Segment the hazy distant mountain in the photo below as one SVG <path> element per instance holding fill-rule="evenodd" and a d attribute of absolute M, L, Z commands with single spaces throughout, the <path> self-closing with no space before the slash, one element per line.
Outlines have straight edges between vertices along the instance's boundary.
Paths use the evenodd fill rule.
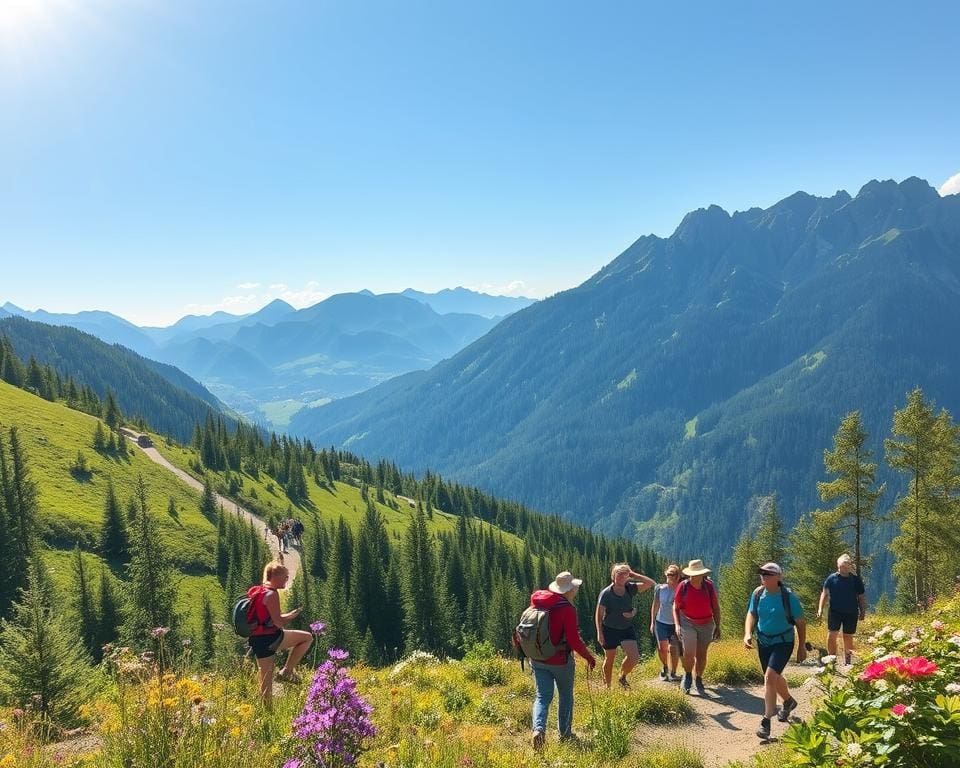
<path fill-rule="evenodd" d="M 440 314 L 454 313 L 475 314 L 490 318 L 506 316 L 532 304 L 537 300 L 521 297 L 495 296 L 470 290 L 462 287 L 451 289 L 444 289 L 435 293 L 426 293 L 407 288 L 399 294 L 428 305 L 436 312 Z"/>
<path fill-rule="evenodd" d="M 296 310 L 289 303 L 276 298 L 258 311 L 245 315 L 234 315 L 224 312 L 218 312 L 205 316 L 187 315 L 169 327 L 145 329 L 159 342 L 164 345 L 179 343 L 198 338 L 228 340 L 233 337 L 240 328 L 261 323 L 267 325 L 271 325 L 293 314 Z"/>
<path fill-rule="evenodd" d="M 828 199 L 798 193 L 769 208 L 730 214 L 715 206 L 687 214 L 671 238 L 643 237 L 581 286 L 542 301 L 510 317 L 472 345 L 427 372 L 411 374 L 364 393 L 295 415 L 290 428 L 320 444 L 346 446 L 369 457 L 387 457 L 416 472 L 428 468 L 610 531 L 635 533 L 661 551 L 716 559 L 727 556 L 755 497 L 776 492 L 788 522 L 817 505 L 815 481 L 823 478 L 822 454 L 844 413 L 860 408 L 879 456 L 894 412 L 915 385 L 956 414 L 960 402 L 960 361 L 951 344 L 960 333 L 960 196 L 941 198 L 929 184 L 913 177 L 901 183 L 870 181 L 854 199 L 843 191 Z"/>

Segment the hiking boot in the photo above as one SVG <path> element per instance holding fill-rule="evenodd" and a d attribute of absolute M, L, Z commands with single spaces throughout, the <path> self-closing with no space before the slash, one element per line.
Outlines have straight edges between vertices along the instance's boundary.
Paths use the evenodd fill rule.
<path fill-rule="evenodd" d="M 846 666 L 851 666 L 852 664 L 852 653 L 846 653 L 845 656 L 845 662 Z"/>
<path fill-rule="evenodd" d="M 692 682 L 693 682 L 691 673 L 685 673 L 685 674 L 681 683 L 681 687 L 684 693 L 689 694 L 691 690 Z"/>
<path fill-rule="evenodd" d="M 790 719 L 790 715 L 797 706 L 798 704 L 796 700 L 792 697 L 783 702 L 783 704 L 779 709 L 777 716 L 778 722 L 787 723 Z"/>
<path fill-rule="evenodd" d="M 703 681 L 701 677 L 697 677 L 695 681 L 695 685 L 697 692 L 700 696 L 705 696 L 706 694 Z"/>
<path fill-rule="evenodd" d="M 283 682 L 294 684 L 298 684 L 302 682 L 302 677 L 296 671 L 286 672 L 282 670 L 277 672 L 276 679 Z"/>
<path fill-rule="evenodd" d="M 626 690 L 630 688 L 629 682 L 625 676 L 620 676 L 618 681 L 619 687 Z"/>
<path fill-rule="evenodd" d="M 763 717 L 756 733 L 759 738 L 765 740 L 769 740 L 771 733 L 771 722 L 769 717 Z"/>
<path fill-rule="evenodd" d="M 681 680 L 681 676 L 677 674 L 677 672 L 676 671 L 672 671 L 669 677 L 670 681 L 677 682 Z"/>
<path fill-rule="evenodd" d="M 661 671 L 659 676 L 661 681 L 666 681 L 669 679 L 667 667 L 663 667 Z"/>
<path fill-rule="evenodd" d="M 535 751 L 540 751 L 543 749 L 545 740 L 545 735 L 543 731 L 535 731 L 532 738 L 532 746 Z"/>

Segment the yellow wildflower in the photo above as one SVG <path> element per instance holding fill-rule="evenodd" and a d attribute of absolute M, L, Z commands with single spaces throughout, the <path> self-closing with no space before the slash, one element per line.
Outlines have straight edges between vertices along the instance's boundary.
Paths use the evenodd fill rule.
<path fill-rule="evenodd" d="M 237 726 L 235 726 L 230 729 L 231 736 L 235 738 L 239 738 L 242 734 L 242 730 Z"/>
<path fill-rule="evenodd" d="M 236 707 L 235 711 L 241 719 L 247 719 L 251 716 L 253 712 L 253 706 L 247 703 L 242 703 Z"/>
<path fill-rule="evenodd" d="M 12 753 L 7 753 L 0 761 L 0 768 L 12 768 L 15 764 L 15 759 Z"/>

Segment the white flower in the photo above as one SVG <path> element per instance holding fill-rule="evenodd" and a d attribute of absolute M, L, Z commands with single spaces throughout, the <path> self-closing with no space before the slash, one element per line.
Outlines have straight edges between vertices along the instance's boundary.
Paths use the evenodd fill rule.
<path fill-rule="evenodd" d="M 912 705 L 906 707 L 905 712 L 906 714 L 910 714 L 914 713 L 915 709 L 916 708 Z"/>
<path fill-rule="evenodd" d="M 960 693 L 960 684 L 956 683 L 951 683 L 946 686 L 946 691 L 951 694 L 955 694 Z"/>
<path fill-rule="evenodd" d="M 899 642 L 905 639 L 907 635 L 906 631 L 902 629 L 897 629 L 892 633 L 892 638 L 895 642 Z"/>
<path fill-rule="evenodd" d="M 888 624 L 880 629 L 876 633 L 878 637 L 882 637 L 894 630 L 893 626 Z"/>
<path fill-rule="evenodd" d="M 836 655 L 826 655 L 821 658 L 821 663 L 825 665 L 833 663 L 836 661 L 837 657 Z"/>
<path fill-rule="evenodd" d="M 956 646 L 960 647 L 960 636 L 956 635 L 952 635 L 948 640 L 948 642 Z"/>
<path fill-rule="evenodd" d="M 911 693 L 911 688 L 905 684 L 897 685 L 896 692 L 899 696 L 905 696 Z"/>
<path fill-rule="evenodd" d="M 881 692 L 885 692 L 889 689 L 890 685 L 888 681 L 881 679 L 874 682 L 874 686 L 877 690 Z"/>
<path fill-rule="evenodd" d="M 846 745 L 845 750 L 847 756 L 855 758 L 861 755 L 863 750 L 861 744 L 854 742 Z"/>
<path fill-rule="evenodd" d="M 886 651 L 885 647 L 879 646 L 874 649 L 874 657 L 878 657 L 886 653 Z"/>

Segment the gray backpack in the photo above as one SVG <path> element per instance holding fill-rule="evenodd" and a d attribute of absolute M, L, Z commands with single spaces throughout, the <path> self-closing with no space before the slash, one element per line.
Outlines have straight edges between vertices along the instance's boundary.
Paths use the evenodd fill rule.
<path fill-rule="evenodd" d="M 556 645 L 550 638 L 549 621 L 550 614 L 554 609 L 571 605 L 565 598 L 549 608 L 543 609 L 532 606 L 528 607 L 521 615 L 520 620 L 514 631 L 514 643 L 520 652 L 522 657 L 541 662 L 551 658 L 561 651 L 569 650 L 568 645 L 562 637 Z"/>

